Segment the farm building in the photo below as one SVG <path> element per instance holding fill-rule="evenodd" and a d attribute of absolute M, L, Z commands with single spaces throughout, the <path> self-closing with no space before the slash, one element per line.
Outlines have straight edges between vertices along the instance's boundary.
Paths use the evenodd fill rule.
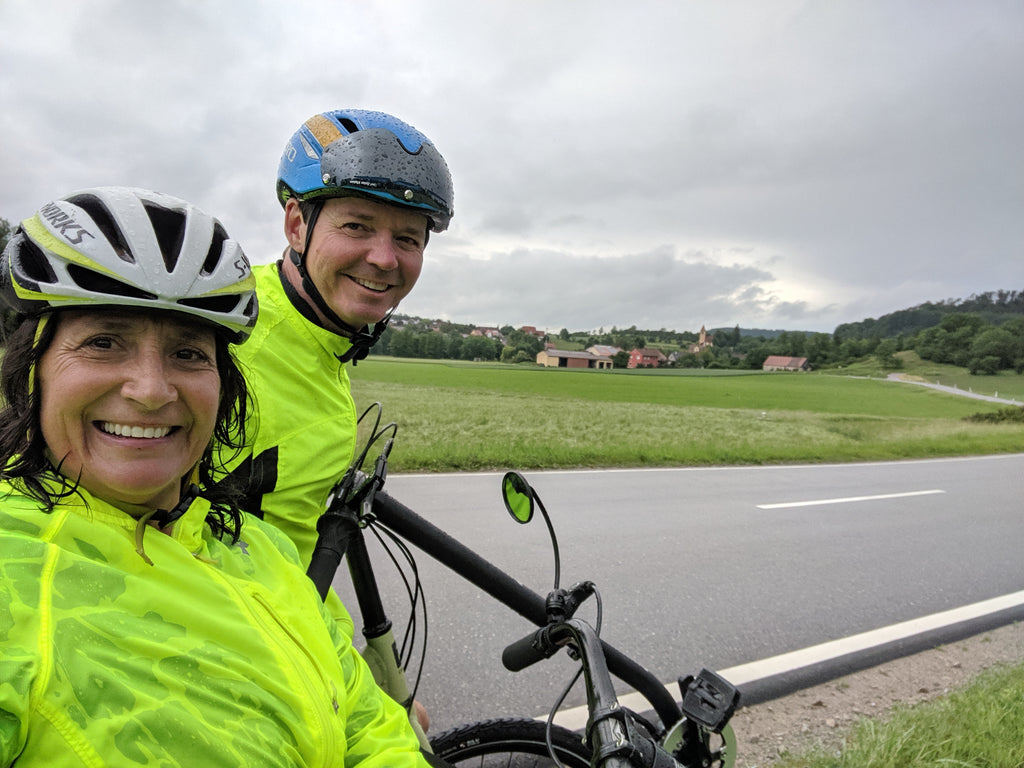
<path fill-rule="evenodd" d="M 587 348 L 586 351 L 598 356 L 605 357 L 614 357 L 618 352 L 622 351 L 620 347 L 609 345 L 594 345 Z"/>
<path fill-rule="evenodd" d="M 765 371 L 806 371 L 810 370 L 810 366 L 806 357 L 795 357 L 777 356 L 773 355 L 766 358 L 761 369 Z"/>
<path fill-rule="evenodd" d="M 667 362 L 667 358 L 660 350 L 652 348 L 634 348 L 630 353 L 628 368 L 643 368 L 650 367 L 655 368 Z"/>
<path fill-rule="evenodd" d="M 545 349 L 537 354 L 536 360 L 537 364 L 547 367 L 610 369 L 614 366 L 610 357 L 597 356 L 588 352 Z"/>

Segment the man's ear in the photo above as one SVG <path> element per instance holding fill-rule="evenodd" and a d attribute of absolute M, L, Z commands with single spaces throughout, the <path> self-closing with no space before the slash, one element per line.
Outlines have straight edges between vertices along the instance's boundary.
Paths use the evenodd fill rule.
<path fill-rule="evenodd" d="M 305 247 L 306 225 L 298 201 L 293 197 L 286 202 L 284 213 L 284 232 L 289 245 L 295 251 L 302 253 Z"/>

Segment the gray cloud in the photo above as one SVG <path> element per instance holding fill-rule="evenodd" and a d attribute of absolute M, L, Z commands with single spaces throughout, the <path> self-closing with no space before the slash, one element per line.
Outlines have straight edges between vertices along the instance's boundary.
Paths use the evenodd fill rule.
<path fill-rule="evenodd" d="M 265 0 L 236 4 L 173 0 L 157 4 L 120 0 L 5 0 L 1 5 L 0 114 L 0 216 L 17 221 L 54 196 L 94 184 L 129 183 L 183 195 L 218 215 L 257 263 L 276 258 L 284 242 L 272 184 L 281 147 L 303 119 L 323 109 L 351 106 L 390 110 L 430 134 L 449 162 L 456 184 L 456 216 L 451 231 L 432 239 L 423 278 L 402 309 L 459 320 L 576 328 L 645 326 L 695 330 L 702 324 L 822 330 L 926 301 L 1024 285 L 1024 5 L 1000 0 L 916 2 L 912 0 L 845 0 L 820 5 L 791 0 L 690 3 L 584 1 L 486 3 L 341 0 L 312 9 Z"/>

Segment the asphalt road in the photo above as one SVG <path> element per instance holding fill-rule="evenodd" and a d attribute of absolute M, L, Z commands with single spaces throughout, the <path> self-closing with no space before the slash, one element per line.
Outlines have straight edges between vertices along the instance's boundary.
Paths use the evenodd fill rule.
<path fill-rule="evenodd" d="M 1024 589 L 1021 545 L 1024 540 L 1024 454 L 975 458 L 833 465 L 622 470 L 525 473 L 551 513 L 561 552 L 562 587 L 587 578 L 597 583 L 603 599 L 603 638 L 648 667 L 665 683 L 704 667 L 723 669 Z M 528 632 L 532 625 L 420 552 L 417 560 L 428 607 L 427 655 L 417 697 L 430 708 L 433 731 L 482 717 L 540 715 L 547 712 L 576 667 L 562 654 L 521 673 L 506 673 L 499 660 L 504 645 Z M 543 521 L 520 527 L 507 515 L 500 498 L 500 473 L 392 476 L 387 479 L 386 491 L 541 595 L 553 585 L 553 557 Z M 403 587 L 378 551 L 378 578 L 396 626 L 403 628 L 409 605 Z M 335 585 L 361 624 L 345 575 Z M 567 700 L 573 706 L 585 702 L 579 685 Z M 594 620 L 594 605 L 579 614 Z"/>

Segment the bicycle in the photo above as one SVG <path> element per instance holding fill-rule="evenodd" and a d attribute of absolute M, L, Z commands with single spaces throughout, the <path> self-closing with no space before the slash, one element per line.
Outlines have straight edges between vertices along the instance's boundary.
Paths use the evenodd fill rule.
<path fill-rule="evenodd" d="M 360 421 L 375 407 L 378 415 L 363 449 L 331 494 L 317 526 L 319 537 L 308 572 L 324 598 L 343 557 L 347 557 L 349 570 L 362 615 L 367 646 L 363 653 L 381 687 L 410 711 L 419 680 L 410 687 L 405 676 L 415 642 L 408 629 L 415 627 L 417 604 L 425 616 L 418 574 L 407 541 L 542 629 L 554 625 L 545 600 L 383 491 L 388 459 L 398 427 L 394 423 L 381 427 L 379 403 L 364 411 Z M 515 760 L 515 765 L 547 765 L 552 751 L 558 765 L 590 766 L 592 747 L 578 734 L 563 727 L 529 718 L 505 718 L 471 723 L 446 730 L 428 740 L 410 715 L 426 751 L 431 751 L 452 765 L 476 764 L 488 765 L 492 759 Z M 713 749 L 708 741 L 714 731 L 685 716 L 679 703 L 647 669 L 598 638 L 576 638 L 572 632 L 588 633 L 574 624 L 565 622 L 569 628 L 555 632 L 558 646 L 584 647 L 588 679 L 607 680 L 612 673 L 643 695 L 653 707 L 654 721 L 631 712 L 630 720 L 657 742 L 674 746 L 670 739 L 685 741 L 688 750 L 700 739 L 700 751 L 709 755 L 706 762 L 682 763 L 686 765 L 728 766 L 735 757 L 735 748 Z M 369 528 L 387 549 L 397 567 L 398 561 L 387 546 L 388 541 L 400 551 L 415 575 L 414 587 L 405 581 L 412 608 L 401 651 L 395 641 L 392 624 L 385 611 L 364 540 L 364 531 Z M 384 443 L 370 471 L 362 469 L 370 450 L 380 441 Z M 607 690 L 599 688 L 601 701 L 608 702 Z M 727 739 L 732 730 L 722 726 Z"/>

